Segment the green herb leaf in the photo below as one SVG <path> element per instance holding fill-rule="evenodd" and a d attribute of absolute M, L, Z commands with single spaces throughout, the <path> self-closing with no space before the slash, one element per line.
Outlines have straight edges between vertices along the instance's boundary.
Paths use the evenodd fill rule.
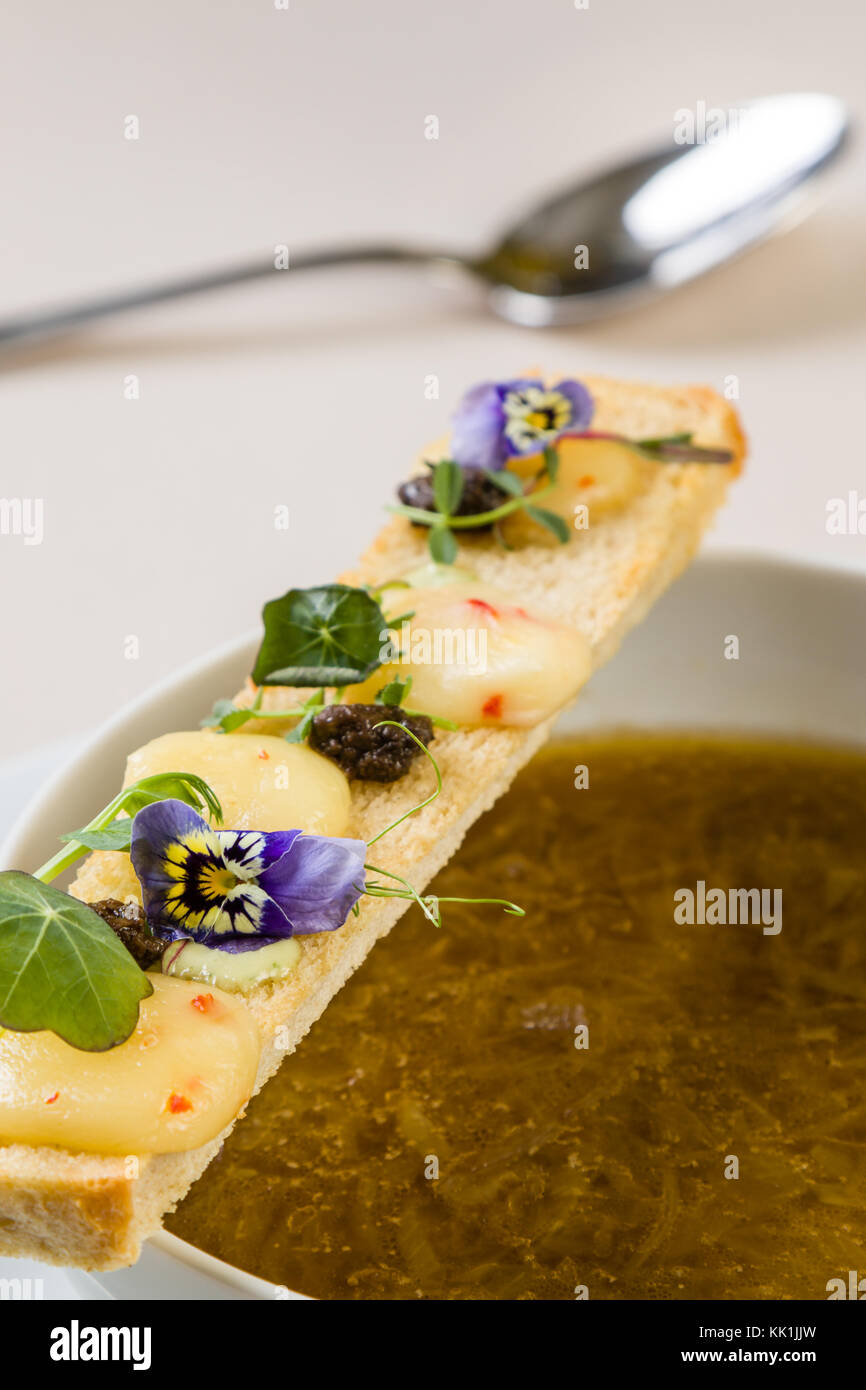
<path fill-rule="evenodd" d="M 324 705 L 324 691 L 320 688 L 305 702 L 302 708 L 302 716 L 298 724 L 284 736 L 288 743 L 302 743 L 306 738 L 315 715 Z"/>
<path fill-rule="evenodd" d="M 256 718 L 262 717 L 260 711 L 250 708 L 235 708 L 225 714 L 219 722 L 219 727 L 226 733 L 231 733 Z"/>
<path fill-rule="evenodd" d="M 285 736 L 285 741 L 289 743 L 301 743 L 307 738 L 310 727 L 317 711 L 311 708 L 302 718 Z"/>
<path fill-rule="evenodd" d="M 547 475 L 551 482 L 555 482 L 557 478 L 559 469 L 559 457 L 557 449 L 552 446 L 548 446 L 543 450 L 544 467 Z"/>
<path fill-rule="evenodd" d="M 456 723 L 442 717 L 427 715 L 423 711 L 407 708 L 404 703 L 409 694 L 412 684 L 412 677 L 408 675 L 404 681 L 398 677 L 384 687 L 376 696 L 376 703 L 391 707 L 400 706 L 405 714 L 411 717 L 429 718 L 434 727 L 452 731 L 456 731 L 458 727 Z"/>
<path fill-rule="evenodd" d="M 691 432 L 684 432 L 674 435 L 642 439 L 635 442 L 639 448 L 654 449 L 666 445 L 681 445 L 691 443 L 693 437 Z"/>
<path fill-rule="evenodd" d="M 561 543 L 566 543 L 570 537 L 570 533 L 568 525 L 564 518 L 558 514 L 547 509 L 527 505 L 525 509 L 528 516 L 554 534 Z"/>
<path fill-rule="evenodd" d="M 387 625 L 379 605 L 366 590 L 340 584 L 303 589 L 294 589 L 265 605 L 263 611 L 265 634 L 251 675 L 258 685 L 338 686 L 362 681 L 382 663 L 382 646 L 386 639 Z"/>
<path fill-rule="evenodd" d="M 451 460 L 442 460 L 433 465 L 432 482 L 434 499 L 437 510 L 444 515 L 450 516 L 457 510 L 463 493 L 464 485 L 464 474 L 460 465 Z"/>
<path fill-rule="evenodd" d="M 211 816 L 220 824 L 223 818 L 221 805 L 216 795 L 207 782 L 196 774 L 177 772 L 150 775 L 124 789 L 99 820 L 105 820 L 105 824 L 91 823 L 89 828 L 102 829 L 123 809 L 132 817 L 143 807 L 165 799 L 179 799 L 206 816 Z M 107 815 L 114 806 L 113 815 Z"/>
<path fill-rule="evenodd" d="M 412 677 L 410 676 L 404 680 L 396 678 L 387 684 L 376 696 L 376 702 L 388 706 L 400 706 L 408 694 L 412 684 Z"/>
<path fill-rule="evenodd" d="M 669 436 L 629 442 L 634 449 L 642 455 L 657 462 L 727 464 L 733 461 L 733 454 L 727 449 L 706 448 L 692 444 L 693 435 L 687 432 Z"/>
<path fill-rule="evenodd" d="M 152 984 L 105 922 L 84 904 L 18 870 L 0 871 L 0 1025 L 18 1031 L 51 1030 L 72 1046 L 87 1051 L 105 1051 L 123 1042 L 135 1030 L 141 1000 L 152 993 Z"/>
<path fill-rule="evenodd" d="M 432 558 L 439 563 L 446 564 L 452 564 L 457 556 L 458 546 L 455 538 L 448 526 L 439 525 L 431 528 L 428 539 L 429 548 Z"/>
<path fill-rule="evenodd" d="M 404 708 L 404 712 L 408 715 L 412 716 L 429 718 L 433 726 L 437 728 L 449 731 L 457 731 L 459 725 L 455 722 L 440 716 L 425 714 L 426 712 L 408 708 Z"/>
<path fill-rule="evenodd" d="M 240 707 L 235 705 L 233 701 L 226 699 L 220 699 L 214 703 L 211 716 L 201 721 L 201 728 L 216 727 L 227 733 L 241 727 L 252 719 L 260 716 L 258 707 Z"/>
<path fill-rule="evenodd" d="M 252 706 L 236 706 L 231 700 L 219 700 L 215 702 L 211 717 L 201 721 L 201 727 L 217 727 L 224 733 L 231 733 L 252 720 L 283 720 L 303 715 L 305 707 L 295 707 L 290 709 L 265 711 L 260 708 L 263 691 L 260 687 Z"/>
<path fill-rule="evenodd" d="M 61 841 L 76 843 L 90 850 L 114 850 L 128 852 L 130 848 L 131 832 L 134 818 L 126 817 L 113 822 L 103 830 L 90 829 L 86 827 L 60 836 Z"/>
<path fill-rule="evenodd" d="M 200 727 L 217 727 L 221 725 L 223 719 L 234 711 L 236 707 L 232 701 L 228 699 L 220 699 L 214 702 L 210 716 L 200 721 Z"/>
<path fill-rule="evenodd" d="M 514 497 L 523 496 L 524 481 L 515 474 L 507 470 L 492 470 L 484 469 L 484 474 L 487 479 L 503 492 Z"/>

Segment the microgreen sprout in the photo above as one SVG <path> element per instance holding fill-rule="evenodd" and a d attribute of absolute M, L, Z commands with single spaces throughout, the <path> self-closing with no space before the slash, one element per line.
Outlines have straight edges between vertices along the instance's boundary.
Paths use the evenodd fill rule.
<path fill-rule="evenodd" d="M 388 707 L 401 707 L 408 716 L 429 718 L 434 727 L 455 731 L 459 726 L 452 721 L 439 716 L 425 715 L 423 711 L 404 707 L 402 702 L 408 695 L 412 685 L 412 677 L 408 675 L 404 681 L 397 676 L 375 696 L 375 703 Z"/>
<path fill-rule="evenodd" d="M 301 743 L 307 736 L 316 713 L 324 706 L 324 689 L 318 688 L 302 706 L 300 712 L 301 717 L 298 723 L 285 737 L 287 742 L 294 743 Z"/>
<path fill-rule="evenodd" d="M 437 927 L 441 926 L 441 915 L 437 907 L 440 902 L 500 905 L 510 915 L 525 916 L 525 911 L 516 904 L 507 900 L 487 898 L 459 898 L 453 897 L 439 898 L 434 895 L 420 895 L 410 882 L 397 874 L 366 862 L 365 867 L 366 871 L 387 877 L 402 885 L 400 888 L 368 880 L 363 891 L 369 896 L 384 898 L 401 898 L 415 901 L 428 919 Z M 391 724 L 404 730 L 415 742 L 431 763 L 436 777 L 436 787 L 429 796 L 406 812 L 367 842 L 368 849 L 411 816 L 416 814 L 434 801 L 442 791 L 442 774 L 435 757 L 415 734 L 397 721 L 382 720 L 380 724 Z"/>
<path fill-rule="evenodd" d="M 273 711 L 260 709 L 264 691 L 261 687 L 257 692 L 253 703 L 248 706 L 238 706 L 233 701 L 226 699 L 217 700 L 213 706 L 211 715 L 201 721 L 201 727 L 218 729 L 221 733 L 232 733 L 253 719 L 272 720 L 282 720 L 301 717 L 305 711 L 305 706 Z"/>
<path fill-rule="evenodd" d="M 413 741 L 429 760 L 433 768 L 436 779 L 436 788 L 427 798 L 410 809 L 367 842 L 370 847 L 408 818 L 423 809 L 438 797 L 442 789 L 442 775 L 437 761 L 426 745 L 412 731 L 399 721 L 391 720 L 382 720 L 373 727 L 377 728 L 389 725 L 401 729 Z"/>
<path fill-rule="evenodd" d="M 398 875 L 371 864 L 365 864 L 365 869 L 395 880 L 403 885 L 402 889 L 394 888 L 389 885 L 367 881 L 364 891 L 368 896 L 384 898 L 400 898 L 415 901 L 434 926 L 441 927 L 443 920 L 437 906 L 441 903 L 460 903 L 472 905 L 494 905 L 503 907 L 505 914 L 524 917 L 526 911 L 512 901 L 490 898 L 440 897 L 432 894 L 420 895 L 409 882 Z"/>
<path fill-rule="evenodd" d="M 125 788 L 95 817 L 84 827 L 60 836 L 66 845 L 40 867 L 33 876 L 43 882 L 49 882 L 74 864 L 89 850 L 117 850 L 128 851 L 133 819 L 138 810 L 152 803 L 171 798 L 179 800 L 211 817 L 217 824 L 222 823 L 223 815 L 221 803 L 210 785 L 195 774 L 183 772 L 169 772 L 145 777 Z"/>
<path fill-rule="evenodd" d="M 457 554 L 455 531 L 494 527 L 516 512 L 523 510 L 535 521 L 553 532 L 564 543 L 570 534 L 563 518 L 536 505 L 539 499 L 552 490 L 558 464 L 558 458 L 555 448 L 544 449 L 542 466 L 534 478 L 526 482 L 508 470 L 483 470 L 485 477 L 503 493 L 505 500 L 497 507 L 474 513 L 459 515 L 458 511 L 464 490 L 465 477 L 462 467 L 453 460 L 445 459 L 430 465 L 434 505 L 433 510 L 401 503 L 390 505 L 387 509 L 429 529 L 428 542 L 432 558 L 440 563 L 452 564 Z"/>

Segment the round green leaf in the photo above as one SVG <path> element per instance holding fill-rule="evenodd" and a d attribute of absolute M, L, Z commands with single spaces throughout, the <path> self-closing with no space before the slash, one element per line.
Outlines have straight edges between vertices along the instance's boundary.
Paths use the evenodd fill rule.
<path fill-rule="evenodd" d="M 152 984 L 106 923 L 91 908 L 53 887 L 17 870 L 0 871 L 0 1025 L 16 1031 L 51 1030 L 73 1046 L 86 1051 L 105 1051 L 123 1042 L 133 1031 L 138 1020 L 140 1001 L 152 993 Z"/>
<path fill-rule="evenodd" d="M 387 626 L 380 607 L 365 590 L 340 584 L 293 590 L 268 603 L 263 608 L 264 637 L 252 671 L 252 678 L 258 685 L 339 686 L 362 681 L 382 663 L 382 648 L 387 636 Z"/>

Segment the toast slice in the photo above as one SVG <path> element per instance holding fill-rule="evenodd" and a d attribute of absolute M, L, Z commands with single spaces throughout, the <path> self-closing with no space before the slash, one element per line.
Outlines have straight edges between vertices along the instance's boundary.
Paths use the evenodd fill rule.
<path fill-rule="evenodd" d="M 602 664 L 690 560 L 707 525 L 740 467 L 746 447 L 736 414 L 726 400 L 704 387 L 665 388 L 583 377 L 597 402 L 594 428 L 640 439 L 692 432 L 696 443 L 731 450 L 732 464 L 654 464 L 646 487 L 621 512 L 605 517 L 561 546 L 536 545 L 507 552 L 488 536 L 474 536 L 457 561 L 469 564 L 481 580 L 521 596 L 521 602 L 577 627 L 591 642 L 594 668 Z M 33 1257 L 56 1264 L 106 1270 L 134 1263 L 143 1244 L 217 1153 L 231 1127 L 195 1151 L 126 1159 L 16 1144 L 0 1147 L 0 1254 Z M 469 827 L 505 790 L 550 733 L 550 720 L 529 730 L 480 728 L 438 733 L 434 748 L 445 781 L 441 796 L 418 815 L 404 822 L 376 849 L 379 863 L 423 889 L 459 846 Z M 245 996 L 265 1039 L 256 1088 L 260 1088 L 294 1049 L 379 938 L 387 934 L 407 906 L 403 900 L 362 899 L 360 913 L 337 932 L 301 938 L 302 959 L 287 980 L 259 986 Z M 346 833 L 367 840 L 429 793 L 430 768 L 419 758 L 408 775 L 393 784 L 352 783 L 352 822 Z M 375 584 L 410 571 L 426 560 L 426 536 L 397 516 L 386 525 L 346 582 Z M 72 891 L 87 902 L 118 894 L 119 854 L 95 853 L 84 863 Z M 264 707 L 285 708 L 285 691 L 269 689 Z"/>

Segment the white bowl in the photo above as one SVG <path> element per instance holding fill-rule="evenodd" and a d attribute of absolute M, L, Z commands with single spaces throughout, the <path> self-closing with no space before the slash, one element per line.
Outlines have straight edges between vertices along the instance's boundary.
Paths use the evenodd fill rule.
<path fill-rule="evenodd" d="M 740 730 L 866 744 L 866 576 L 740 554 L 722 554 L 699 560 L 630 637 L 613 663 L 595 676 L 561 723 L 563 732 L 626 726 Z M 31 803 L 0 850 L 0 867 L 34 868 L 54 850 L 58 834 L 84 821 L 117 791 L 128 751 L 163 731 L 196 726 L 215 698 L 235 691 L 249 670 L 256 639 L 250 637 L 181 672 L 120 713 Z M 149 1242 L 135 1268 L 104 1275 L 72 1274 L 84 1295 L 125 1299 L 265 1299 L 301 1297 L 227 1265 L 164 1232 Z M 739 660 L 725 659 L 725 640 L 731 635 L 739 639 Z"/>

